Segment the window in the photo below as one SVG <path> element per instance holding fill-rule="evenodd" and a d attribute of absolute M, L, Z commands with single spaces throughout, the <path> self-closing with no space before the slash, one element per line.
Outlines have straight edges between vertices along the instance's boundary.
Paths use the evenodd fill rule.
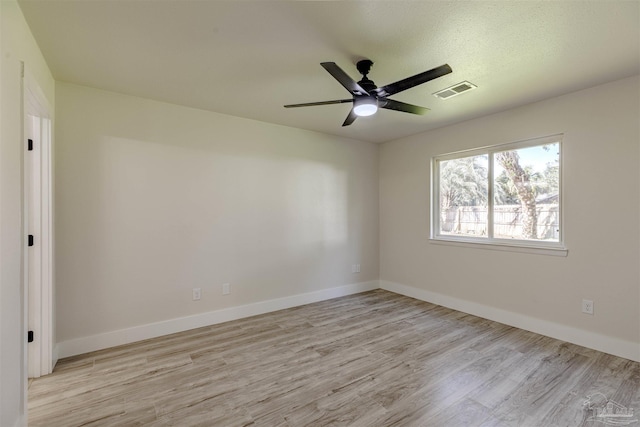
<path fill-rule="evenodd" d="M 442 241 L 490 244 L 504 246 L 517 246 L 533 248 L 562 249 L 561 182 L 561 135 L 439 156 L 433 159 L 432 227 L 431 233 L 432 239 Z"/>

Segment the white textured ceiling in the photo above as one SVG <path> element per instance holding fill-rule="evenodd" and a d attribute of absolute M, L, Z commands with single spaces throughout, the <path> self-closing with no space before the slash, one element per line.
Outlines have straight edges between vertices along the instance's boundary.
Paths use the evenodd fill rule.
<path fill-rule="evenodd" d="M 463 2 L 359 1 L 174 1 L 22 0 L 18 1 L 56 80 L 64 81 L 257 120 L 375 142 L 382 142 L 640 73 L 640 1 Z M 351 107 L 347 104 L 290 109 L 283 108 L 284 104 L 347 98 L 351 95 L 320 66 L 320 62 L 334 61 L 356 81 L 360 78 L 354 64 L 365 57 L 375 62 L 369 77 L 381 86 L 446 63 L 452 67 L 453 73 L 390 97 L 432 109 L 423 117 L 384 109 L 347 127 L 340 127 Z M 447 100 L 436 99 L 431 93 L 464 80 L 477 84 L 478 89 Z"/>

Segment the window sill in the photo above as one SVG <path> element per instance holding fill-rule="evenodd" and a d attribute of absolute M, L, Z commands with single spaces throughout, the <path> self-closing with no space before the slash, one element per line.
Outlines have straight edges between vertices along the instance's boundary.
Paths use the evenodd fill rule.
<path fill-rule="evenodd" d="M 437 238 L 430 238 L 430 243 L 441 245 L 491 250 L 542 255 L 565 257 L 568 255 L 568 249 L 564 247 L 539 246 L 522 244 L 511 244 L 507 242 L 486 242 L 472 241 L 460 239 L 448 239 L 439 237 Z"/>

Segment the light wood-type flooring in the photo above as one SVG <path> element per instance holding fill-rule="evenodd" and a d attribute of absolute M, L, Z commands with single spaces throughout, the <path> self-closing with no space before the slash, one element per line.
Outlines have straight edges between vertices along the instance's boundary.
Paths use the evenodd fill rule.
<path fill-rule="evenodd" d="M 603 409 L 607 399 L 635 411 L 635 415 L 622 420 L 636 421 L 640 415 L 640 364 L 442 307 L 381 290 L 377 290 L 202 328 L 61 360 L 52 374 L 29 382 L 29 425 L 50 427 L 97 426 L 325 426 L 436 426 L 440 427 L 473 426 L 591 426 L 606 427 L 605 419 L 590 420 L 598 408 Z M 583 403 L 590 398 L 591 408 Z M 628 425 L 640 427 L 640 421 Z"/>

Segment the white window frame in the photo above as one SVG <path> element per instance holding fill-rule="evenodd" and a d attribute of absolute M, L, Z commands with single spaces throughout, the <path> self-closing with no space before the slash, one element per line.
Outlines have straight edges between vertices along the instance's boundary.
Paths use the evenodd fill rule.
<path fill-rule="evenodd" d="M 431 160 L 431 210 L 430 239 L 431 243 L 498 250 L 562 256 L 567 256 L 568 250 L 564 243 L 564 231 L 565 225 L 563 199 L 564 188 L 563 183 L 563 134 L 557 134 L 549 136 L 461 151 L 434 156 Z M 495 153 L 533 147 L 557 142 L 559 146 L 559 238 L 558 242 L 494 238 L 493 234 L 494 182 L 494 171 L 493 158 Z M 462 236 L 440 234 L 440 176 L 439 164 L 443 161 L 481 155 L 488 155 L 488 191 L 487 224 L 488 235 L 484 237 Z"/>

